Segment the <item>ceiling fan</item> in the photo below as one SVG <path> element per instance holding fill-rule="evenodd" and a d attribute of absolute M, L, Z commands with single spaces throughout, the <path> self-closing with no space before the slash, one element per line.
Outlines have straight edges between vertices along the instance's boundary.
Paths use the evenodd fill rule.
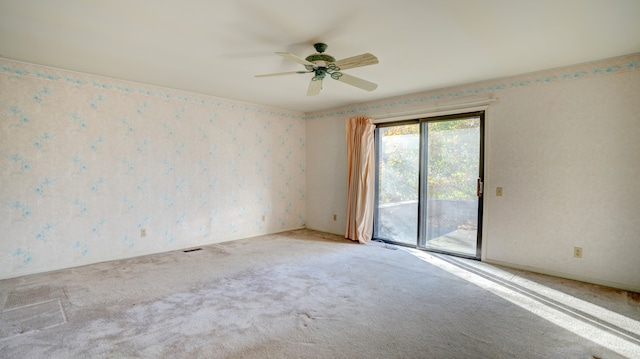
<path fill-rule="evenodd" d="M 265 77 L 295 74 L 300 74 L 313 73 L 307 92 L 307 96 L 311 96 L 318 95 L 322 88 L 322 82 L 327 75 L 334 79 L 367 91 L 372 91 L 376 89 L 378 85 L 372 82 L 341 72 L 347 69 L 371 65 L 379 63 L 377 57 L 369 53 L 359 55 L 336 61 L 334 57 L 325 53 L 327 45 L 323 43 L 315 43 L 314 47 L 317 53 L 308 56 L 304 59 L 295 55 L 284 52 L 276 52 L 276 54 L 285 58 L 301 64 L 305 66 L 306 71 L 297 71 L 258 75 L 255 77 Z"/>

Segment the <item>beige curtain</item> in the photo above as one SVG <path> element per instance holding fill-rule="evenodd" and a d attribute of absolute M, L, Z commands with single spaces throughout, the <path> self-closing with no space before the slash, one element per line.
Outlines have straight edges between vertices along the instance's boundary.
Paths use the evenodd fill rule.
<path fill-rule="evenodd" d="M 372 239 L 374 206 L 374 168 L 375 164 L 374 141 L 374 134 L 375 126 L 368 117 L 348 118 L 346 125 L 346 129 L 348 157 L 348 182 L 346 228 L 346 238 L 363 243 L 368 243 Z"/>

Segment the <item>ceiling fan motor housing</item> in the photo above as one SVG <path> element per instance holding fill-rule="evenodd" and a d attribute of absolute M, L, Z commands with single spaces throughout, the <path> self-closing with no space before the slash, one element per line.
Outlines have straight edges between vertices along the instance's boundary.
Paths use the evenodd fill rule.
<path fill-rule="evenodd" d="M 306 57 L 305 60 L 313 63 L 317 66 L 322 67 L 326 67 L 329 63 L 333 63 L 337 60 L 334 57 L 328 54 L 324 54 L 328 46 L 323 43 L 317 43 L 313 45 L 317 52 L 316 54 L 313 54 Z"/>
<path fill-rule="evenodd" d="M 332 63 L 336 61 L 335 58 L 328 54 L 316 53 L 317 54 L 313 54 L 306 57 L 305 60 L 313 63 L 317 65 L 324 66 L 328 63 Z M 316 62 L 324 62 L 320 64 Z"/>

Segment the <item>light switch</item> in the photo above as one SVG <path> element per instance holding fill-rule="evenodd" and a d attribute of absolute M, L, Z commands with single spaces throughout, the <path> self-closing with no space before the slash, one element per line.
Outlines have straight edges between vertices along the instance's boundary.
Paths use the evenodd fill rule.
<path fill-rule="evenodd" d="M 503 194 L 503 188 L 501 187 L 496 187 L 496 196 L 502 196 Z"/>

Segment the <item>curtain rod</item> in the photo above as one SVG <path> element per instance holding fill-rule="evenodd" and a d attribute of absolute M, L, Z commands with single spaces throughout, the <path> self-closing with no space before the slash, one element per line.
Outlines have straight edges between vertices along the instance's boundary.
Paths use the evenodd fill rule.
<path fill-rule="evenodd" d="M 388 122 L 390 120 L 401 120 L 410 118 L 420 117 L 433 114 L 438 112 L 450 110 L 474 110 L 474 107 L 487 106 L 491 103 L 499 100 L 499 98 L 489 98 L 487 99 L 463 103 L 459 103 L 412 110 L 411 111 L 399 112 L 385 114 L 381 116 L 372 116 L 373 122 L 374 123 Z"/>

